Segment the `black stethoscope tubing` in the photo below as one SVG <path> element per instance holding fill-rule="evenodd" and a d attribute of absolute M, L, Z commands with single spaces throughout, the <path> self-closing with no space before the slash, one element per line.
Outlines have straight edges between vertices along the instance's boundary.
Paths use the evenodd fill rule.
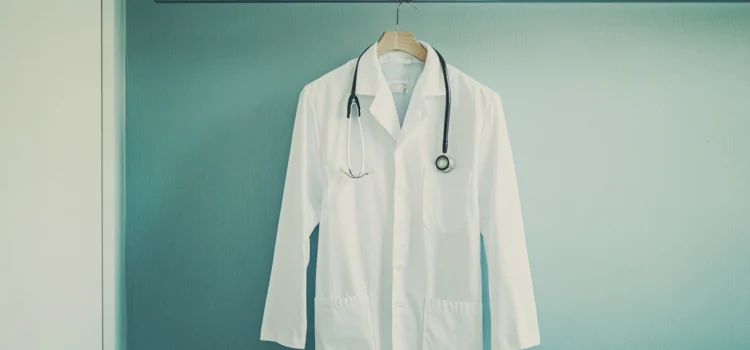
<path fill-rule="evenodd" d="M 441 54 L 433 48 L 438 57 L 442 70 L 443 74 L 446 100 L 445 98 L 444 121 L 442 147 L 442 154 L 437 158 L 435 163 L 438 170 L 445 172 L 449 172 L 453 167 L 453 160 L 447 154 L 448 150 L 449 128 L 450 124 L 451 102 L 451 98 L 450 85 L 448 80 L 447 65 Z M 347 118 L 351 118 L 351 108 L 354 104 L 357 109 L 357 116 L 361 118 L 361 108 L 359 100 L 356 94 L 356 88 L 359 63 L 362 56 L 373 45 L 371 45 L 361 53 L 357 60 L 353 77 L 351 90 L 347 105 Z"/>

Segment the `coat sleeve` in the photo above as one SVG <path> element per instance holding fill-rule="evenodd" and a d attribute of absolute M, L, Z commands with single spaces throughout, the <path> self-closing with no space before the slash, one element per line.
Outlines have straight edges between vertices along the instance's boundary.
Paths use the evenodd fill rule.
<path fill-rule="evenodd" d="M 480 138 L 478 184 L 480 212 L 480 230 L 484 239 L 488 268 L 492 350 L 515 350 L 524 349 L 538 345 L 540 341 L 535 300 L 533 291 L 519 196 L 513 159 L 501 99 L 494 91 L 489 98 Z"/>
<path fill-rule="evenodd" d="M 272 268 L 261 328 L 260 340 L 276 342 L 289 348 L 304 349 L 307 331 L 306 292 L 306 272 L 309 261 L 310 236 L 320 217 L 323 183 L 318 128 L 310 98 L 308 85 L 301 91 L 294 124 L 293 132 L 275 244 Z"/>

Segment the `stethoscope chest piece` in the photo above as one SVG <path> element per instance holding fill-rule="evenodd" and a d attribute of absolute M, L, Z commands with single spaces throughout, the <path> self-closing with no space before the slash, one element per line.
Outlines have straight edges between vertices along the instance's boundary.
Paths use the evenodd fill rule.
<path fill-rule="evenodd" d="M 442 154 L 436 158 L 435 164 L 437 169 L 442 172 L 444 173 L 448 173 L 449 172 L 453 169 L 455 164 L 453 159 L 449 156 L 445 154 Z"/>

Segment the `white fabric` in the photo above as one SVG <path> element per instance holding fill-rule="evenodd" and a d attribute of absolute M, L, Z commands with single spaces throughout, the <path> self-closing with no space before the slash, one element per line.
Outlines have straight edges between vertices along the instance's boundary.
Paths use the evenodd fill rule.
<path fill-rule="evenodd" d="M 351 179 L 341 171 L 347 168 L 347 128 L 346 109 L 356 58 L 305 86 L 300 95 L 292 140 L 272 268 L 260 339 L 303 350 L 307 333 L 306 270 L 309 260 L 309 237 L 316 225 L 320 225 L 315 298 L 315 345 L 317 350 L 482 350 L 482 282 L 480 270 L 480 233 L 484 237 L 488 263 L 492 350 L 518 350 L 538 345 L 540 340 L 516 178 L 501 99 L 494 92 L 450 65 L 448 70 L 452 96 L 449 153 L 455 161 L 455 169 L 447 174 L 438 172 L 433 163 L 441 152 L 445 92 L 442 72 L 436 53 L 426 42 L 421 42 L 429 51 L 423 67 L 402 59 L 402 64 L 423 70 L 414 84 L 413 68 L 393 68 L 406 53 L 388 53 L 386 65 L 377 57 L 375 44 L 363 55 L 360 64 L 357 91 L 362 107 L 365 144 L 365 170 L 373 173 L 360 179 Z M 410 81 L 411 95 L 401 126 L 389 80 Z M 352 124 L 352 169 L 358 170 L 362 158 L 358 132 Z"/>
<path fill-rule="evenodd" d="M 411 97 L 413 92 L 413 88 L 424 68 L 424 63 L 411 56 L 399 51 L 392 51 L 384 54 L 379 57 L 380 64 L 384 77 L 389 83 L 397 111 L 400 126 L 402 126 Z M 405 83 L 406 91 L 394 92 L 394 90 L 400 90 Z"/>

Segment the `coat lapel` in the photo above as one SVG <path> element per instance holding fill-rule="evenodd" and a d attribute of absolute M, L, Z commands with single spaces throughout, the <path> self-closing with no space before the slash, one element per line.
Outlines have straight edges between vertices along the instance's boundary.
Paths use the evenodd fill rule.
<path fill-rule="evenodd" d="M 368 110 L 375 121 L 379 124 L 390 134 L 394 141 L 397 141 L 400 130 L 397 113 L 394 101 L 386 80 L 382 72 L 377 53 L 377 42 L 368 48 L 360 58 L 356 91 L 357 95 L 365 95 L 374 96 Z"/>
<path fill-rule="evenodd" d="M 415 131 L 419 130 L 423 121 L 429 118 L 440 118 L 443 116 L 442 109 L 433 107 L 443 104 L 437 99 L 444 98 L 445 92 L 442 68 L 437 55 L 432 47 L 424 41 L 419 42 L 426 47 L 428 52 L 424 68 L 418 79 L 413 91 L 406 114 L 403 127 L 398 142 L 400 144 L 406 141 Z"/>
<path fill-rule="evenodd" d="M 397 112 L 392 94 L 386 84 L 381 84 L 370 106 L 369 111 L 377 122 L 390 134 L 394 141 L 398 140 L 400 132 L 400 129 Z"/>
<path fill-rule="evenodd" d="M 435 97 L 445 95 L 442 67 L 435 51 L 430 45 L 423 41 L 419 41 L 428 51 L 424 68 L 415 85 L 405 116 L 403 128 L 399 125 L 398 116 L 392 93 L 382 71 L 377 53 L 377 43 L 373 44 L 360 58 L 356 91 L 357 95 L 369 95 L 374 97 L 368 110 L 372 116 L 383 129 L 399 144 L 405 141 L 414 131 L 418 130 L 422 121 L 428 117 L 441 117 L 443 113 L 437 113 L 435 108 L 430 108 Z"/>

